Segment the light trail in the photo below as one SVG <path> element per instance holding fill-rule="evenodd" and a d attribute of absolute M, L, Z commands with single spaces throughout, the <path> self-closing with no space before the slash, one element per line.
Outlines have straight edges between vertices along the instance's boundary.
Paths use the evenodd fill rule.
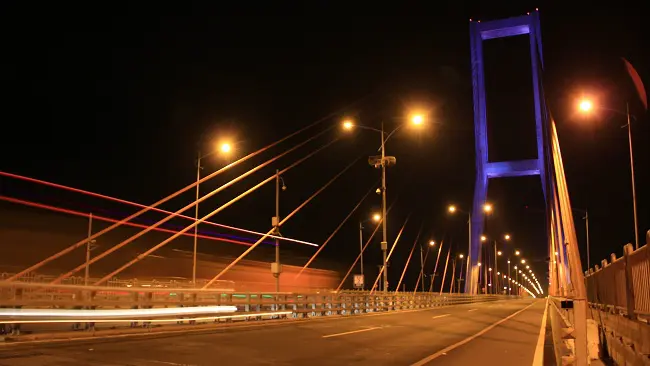
<path fill-rule="evenodd" d="M 232 313 L 237 311 L 237 306 L 205 306 L 203 307 L 156 308 L 146 309 L 121 309 L 99 310 L 67 309 L 0 309 L 0 317 L 41 317 L 62 318 L 69 317 L 92 318 L 106 318 L 110 317 L 117 318 L 139 316 L 178 316 L 217 313 Z"/>
<path fill-rule="evenodd" d="M 288 315 L 293 313 L 289 311 L 283 311 L 279 312 L 253 313 L 244 314 L 224 315 L 203 317 L 185 318 L 161 319 L 78 319 L 53 319 L 31 320 L 20 320 L 19 324 L 40 324 L 63 323 L 133 323 L 138 322 L 161 323 L 168 323 L 184 321 L 193 321 L 197 322 L 204 321 L 226 319 L 237 319 L 264 316 Z M 17 321 L 0 320 L 0 324 L 15 324 Z"/>
<path fill-rule="evenodd" d="M 174 212 L 179 213 L 184 211 L 214 195 L 260 169 L 268 165 L 329 131 L 331 127 L 309 138 L 289 149 L 240 175 L 203 196 L 198 200 Z M 89 261 L 80 265 L 68 272 L 56 278 L 52 283 L 58 283 L 62 280 L 71 276 L 75 273 L 94 263 L 121 248 L 127 245 L 158 226 L 172 219 L 174 215 L 170 215 L 155 224 L 135 234 L 94 257 Z M 234 199 L 221 206 L 208 215 L 201 218 L 170 237 L 146 252 L 141 254 L 126 265 L 117 269 L 110 274 L 112 276 L 126 268 L 184 233 L 198 225 L 243 197 L 250 192 L 250 190 L 245 194 L 241 194 Z M 104 277 L 97 284 L 105 281 L 108 277 Z M 81 245 L 84 245 L 85 241 L 81 241 Z M 330 144 L 338 140 L 334 139 Z M 311 245 L 318 246 L 316 243 Z M 262 237 L 262 240 L 267 237 Z"/>
<path fill-rule="evenodd" d="M 70 252 L 79 247 L 84 245 L 90 240 L 92 240 L 108 232 L 142 214 L 150 210 L 148 207 L 143 209 L 100 231 L 66 248 L 8 278 L 7 281 L 12 281 L 38 269 L 48 263 Z M 299 130 L 256 151 L 236 161 L 229 164 L 201 179 L 173 193 L 151 205 L 150 207 L 155 207 L 170 200 L 204 182 L 212 178 L 234 166 L 247 160 L 271 148 L 321 122 L 317 122 Z M 194 206 L 200 202 L 200 200 L 193 203 L 190 207 Z M 206 194 L 202 199 L 208 198 Z M 333 126 L 325 130 L 326 131 L 334 127 Z M 323 131 L 317 135 L 324 133 Z"/>
<path fill-rule="evenodd" d="M 6 172 L 0 171 L 0 176 L 4 176 L 12 178 L 61 189 L 92 196 L 142 208 L 146 208 L 158 212 L 163 213 L 192 221 L 196 221 L 195 218 L 186 215 L 178 214 L 155 207 L 121 199 L 80 189 L 51 182 L 28 177 Z M 218 227 L 230 230 L 242 232 L 259 236 L 265 235 L 263 233 L 251 230 L 209 221 L 205 221 L 204 224 Z M 315 245 L 312 243 L 295 239 L 271 235 L 269 238 L 309 245 Z M 108 221 L 117 223 L 117 220 L 109 219 Z M 122 224 L 132 226 L 128 221 Z M 83 213 L 87 217 L 88 213 Z M 149 226 L 139 226 L 145 228 Z M 99 216 L 92 215 L 94 218 Z"/>
<path fill-rule="evenodd" d="M 172 241 L 182 233 L 191 229 L 203 221 L 213 216 L 259 188 L 270 181 L 277 178 L 275 174 L 261 182 L 244 192 L 187 227 L 178 233 L 165 240 L 141 254 L 122 266 L 105 276 L 94 284 L 96 285 L 105 282 L 133 264 L 139 261 L 150 254 Z M 338 137 L 310 153 L 276 174 L 283 173 L 298 165 L 339 140 Z M 248 248 L 248 252 L 261 243 L 268 236 L 262 236 L 257 242 Z M 82 264 L 72 271 L 65 275 L 58 277 L 64 279 L 66 275 L 71 274 L 83 268 L 85 266 Z M 205 288 L 211 285 L 214 281 L 214 278 L 202 287 Z M 279 224 L 282 224 L 289 216 Z M 123 243 L 117 245 L 126 245 Z M 230 268 L 230 264 L 226 269 Z"/>
<path fill-rule="evenodd" d="M 306 205 L 310 202 L 357 162 L 363 155 L 362 154 L 333 177 L 325 184 L 286 216 L 277 224 L 277 228 L 279 228 L 302 209 Z M 208 282 L 203 288 L 206 288 L 216 281 L 224 274 L 240 261 L 247 255 L 265 239 L 264 235 L 254 244 L 245 251 Z M 314 151 L 307 156 L 280 171 L 276 173 L 277 175 L 282 174 L 298 165 L 298 164 L 319 152 L 339 140 L 338 138 Z M 267 178 L 267 181 L 276 177 L 275 175 Z M 276 228 L 272 228 L 267 234 L 270 234 Z M 265 182 L 259 183 L 264 184 Z"/>
<path fill-rule="evenodd" d="M 0 196 L 0 200 L 17 204 L 20 204 L 32 207 L 78 216 L 88 217 L 91 216 L 87 213 L 51 206 L 29 201 L 4 196 Z M 227 242 L 232 243 L 249 246 L 253 243 L 234 240 L 233 239 L 221 238 L 199 234 L 198 237 L 204 239 Z M 93 215 L 93 219 L 110 222 L 118 222 L 118 220 L 101 216 Z M 143 228 L 147 228 L 147 225 L 127 222 L 122 225 Z M 155 231 L 175 234 L 179 231 L 161 228 L 156 228 Z M 193 234 L 188 234 L 186 233 L 182 235 L 193 237 Z"/>

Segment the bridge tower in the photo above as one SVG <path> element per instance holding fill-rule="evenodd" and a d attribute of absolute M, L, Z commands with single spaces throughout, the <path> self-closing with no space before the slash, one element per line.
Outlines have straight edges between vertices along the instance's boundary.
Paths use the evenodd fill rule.
<path fill-rule="evenodd" d="M 541 72 L 543 68 L 542 48 L 539 15 L 537 11 L 522 16 L 484 22 L 470 21 L 470 36 L 473 90 L 476 162 L 476 178 L 471 219 L 471 239 L 467 273 L 470 273 L 465 289 L 467 293 L 476 294 L 478 290 L 480 239 L 484 229 L 484 218 L 483 205 L 486 201 L 489 180 L 493 178 L 529 176 L 534 175 L 540 176 L 546 201 L 548 202 L 547 191 L 548 133 L 548 116 L 542 86 Z M 487 135 L 488 117 L 486 109 L 486 96 L 483 51 L 483 41 L 492 39 L 509 37 L 526 34 L 529 38 L 535 122 L 537 157 L 534 159 L 488 162 L 488 140 Z"/>

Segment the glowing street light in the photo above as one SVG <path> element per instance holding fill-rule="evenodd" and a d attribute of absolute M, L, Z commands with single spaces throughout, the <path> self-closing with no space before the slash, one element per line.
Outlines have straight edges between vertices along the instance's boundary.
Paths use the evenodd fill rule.
<path fill-rule="evenodd" d="M 483 209 L 485 213 L 489 213 L 488 214 L 493 212 L 493 207 L 490 203 L 486 203 L 483 205 Z"/>
<path fill-rule="evenodd" d="M 430 240 L 429 242 L 429 246 L 433 247 L 436 244 L 434 240 Z"/>
<path fill-rule="evenodd" d="M 479 266 L 477 267 L 479 267 L 483 266 L 482 265 L 481 261 L 480 263 L 479 261 L 477 265 Z"/>
<path fill-rule="evenodd" d="M 220 149 L 222 153 L 227 153 L 231 152 L 232 148 L 232 146 L 228 143 L 223 143 L 222 145 L 221 143 Z"/>
<path fill-rule="evenodd" d="M 196 204 L 195 205 L 195 220 L 198 220 L 199 204 L 200 190 L 201 170 L 203 168 L 201 164 L 202 159 L 217 153 L 227 155 L 231 153 L 233 149 L 232 145 L 227 142 L 223 142 L 214 146 L 212 151 L 204 155 L 201 150 L 197 150 L 196 178 L 195 197 Z M 197 253 L 198 239 L 198 223 L 193 228 L 194 232 L 193 259 L 192 283 L 196 284 Z M 199 141 L 199 145 L 202 145 L 203 139 L 203 134 Z"/>
<path fill-rule="evenodd" d="M 360 125 L 348 119 L 341 122 L 343 127 L 347 131 L 357 128 L 372 131 L 380 134 L 381 145 L 380 148 L 380 155 L 372 156 L 367 161 L 372 167 L 381 169 L 381 187 L 377 192 L 381 194 L 382 204 L 382 211 L 381 215 L 382 229 L 382 235 L 381 246 L 383 266 L 383 288 L 385 292 L 388 291 L 388 270 L 387 255 L 388 243 L 387 239 L 388 235 L 387 230 L 387 211 L 386 196 L 387 192 L 386 185 L 386 170 L 388 166 L 395 165 L 397 159 L 393 156 L 387 156 L 385 146 L 388 140 L 401 128 L 405 126 L 405 123 L 400 124 L 390 132 L 384 131 L 384 124 L 381 122 L 381 129 Z M 422 125 L 424 122 L 424 116 L 420 114 L 410 116 L 410 122 L 416 125 Z"/>
<path fill-rule="evenodd" d="M 626 116 L 627 122 L 625 126 L 628 130 L 628 141 L 629 149 L 630 167 L 632 190 L 634 226 L 635 231 L 634 244 L 636 249 L 638 249 L 639 240 L 638 225 L 637 210 L 636 187 L 635 183 L 634 162 L 632 142 L 631 117 L 635 117 L 630 114 L 629 108 L 629 104 L 626 104 L 626 111 L 624 112 L 617 110 L 594 105 L 592 101 L 588 99 L 582 99 L 578 105 L 579 111 L 585 114 L 592 112 L 593 109 L 605 110 Z"/>
<path fill-rule="evenodd" d="M 448 211 L 451 213 L 455 213 L 457 209 L 455 205 L 449 205 L 448 207 Z"/>
<path fill-rule="evenodd" d="M 484 235 L 482 235 L 481 238 L 481 242 L 483 242 L 487 241 L 487 237 Z"/>
<path fill-rule="evenodd" d="M 522 253 L 518 250 L 516 250 L 515 253 L 516 256 L 518 256 Z"/>
<path fill-rule="evenodd" d="M 504 238 L 506 239 L 504 240 L 510 240 L 511 238 L 512 237 L 508 234 L 505 234 Z"/>
<path fill-rule="evenodd" d="M 375 222 L 379 222 L 381 219 L 381 215 L 379 213 L 375 213 L 372 217 L 372 220 Z"/>
<path fill-rule="evenodd" d="M 503 255 L 502 254 L 502 251 L 498 251 L 497 254 L 499 256 Z"/>
<path fill-rule="evenodd" d="M 464 258 L 464 255 L 463 254 L 459 254 L 459 258 L 462 259 Z"/>
<path fill-rule="evenodd" d="M 584 99 L 580 101 L 579 105 L 579 109 L 583 112 L 588 112 L 592 111 L 593 107 L 593 103 L 589 100 L 588 99 Z"/>
<path fill-rule="evenodd" d="M 525 258 L 524 260 L 523 258 L 521 261 L 522 264 L 525 264 L 526 262 Z"/>

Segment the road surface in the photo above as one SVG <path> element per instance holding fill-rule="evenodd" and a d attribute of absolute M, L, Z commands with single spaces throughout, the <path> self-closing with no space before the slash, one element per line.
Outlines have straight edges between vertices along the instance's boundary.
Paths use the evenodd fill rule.
<path fill-rule="evenodd" d="M 326 318 L 310 321 L 224 329 L 208 333 L 121 338 L 86 341 L 69 341 L 55 344 L 37 343 L 29 345 L 0 345 L 0 365 L 43 366 L 76 365 L 131 365 L 135 366 L 174 365 L 438 365 L 531 365 L 536 351 L 544 309 L 545 300 L 518 300 L 466 305 L 437 309 L 375 314 L 348 318 Z"/>

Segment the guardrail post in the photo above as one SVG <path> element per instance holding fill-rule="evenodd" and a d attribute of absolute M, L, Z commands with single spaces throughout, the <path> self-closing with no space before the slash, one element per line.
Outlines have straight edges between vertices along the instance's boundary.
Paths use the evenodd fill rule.
<path fill-rule="evenodd" d="M 630 256 L 634 250 L 632 244 L 626 244 L 624 247 L 625 275 L 626 304 L 628 318 L 632 320 L 636 320 L 637 318 L 635 311 L 635 299 L 633 283 L 632 278 L 632 270 L 631 265 Z"/>

